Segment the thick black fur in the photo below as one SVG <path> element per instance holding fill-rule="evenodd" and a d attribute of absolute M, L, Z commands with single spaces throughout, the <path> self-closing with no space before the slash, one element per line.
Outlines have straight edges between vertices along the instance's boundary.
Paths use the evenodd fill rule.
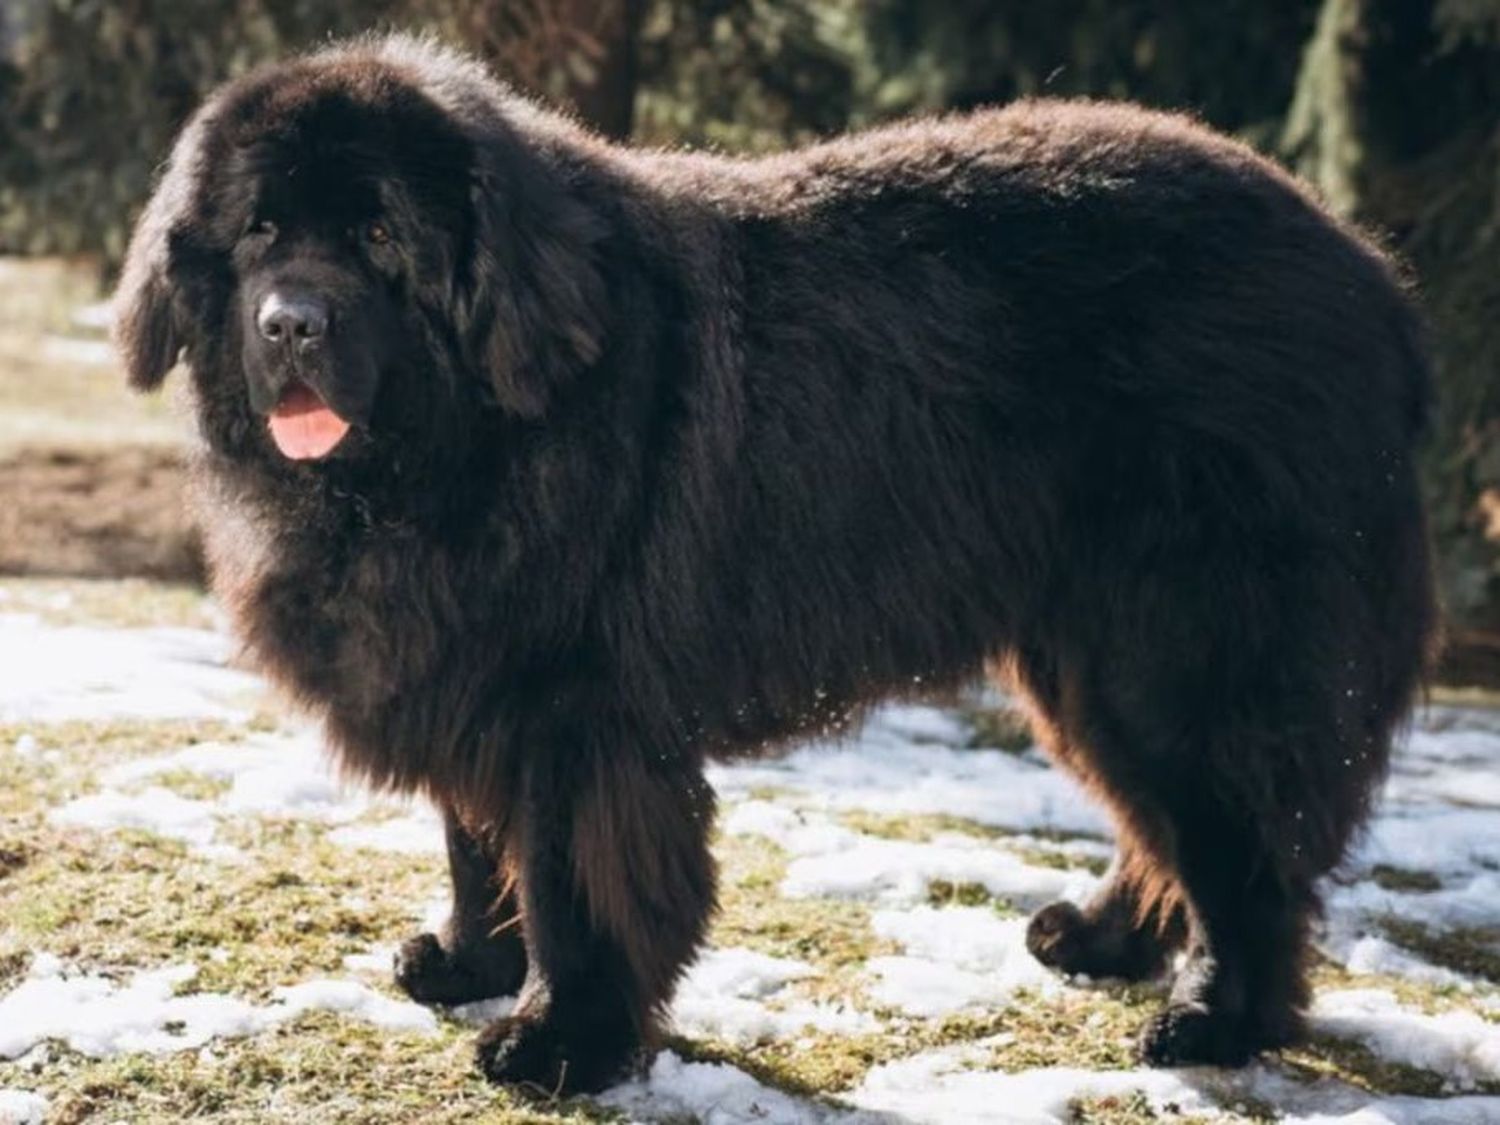
<path fill-rule="evenodd" d="M 136 387 L 153 388 L 183 351 L 202 429 L 199 497 L 219 589 L 259 665 L 322 717 L 343 762 L 383 787 L 428 793 L 449 811 L 456 909 L 446 930 L 407 943 L 397 977 L 415 997 L 449 1003 L 524 985 L 516 1014 L 481 1037 L 481 1064 L 495 1080 L 574 1090 L 603 1086 L 636 1056 L 703 937 L 715 898 L 704 762 L 847 726 L 874 700 L 956 688 L 987 672 L 1021 693 L 1049 750 L 1108 804 L 1119 826 L 1120 862 L 1096 903 L 1039 914 L 1031 948 L 1060 969 L 1147 976 L 1183 941 L 1190 955 L 1165 1010 L 1142 1034 L 1148 1061 L 1237 1063 L 1297 1036 L 1315 880 L 1337 864 L 1364 815 L 1431 649 L 1435 612 L 1413 451 L 1429 408 L 1428 367 L 1411 305 L 1383 256 L 1264 159 L 1183 119 L 1119 105 L 1043 102 L 894 126 L 756 162 L 615 148 L 502 89 L 473 64 L 417 42 L 362 40 L 257 73 L 217 93 L 188 126 L 134 240 L 118 301 L 118 338 Z M 312 380 L 330 403 L 353 402 L 354 431 L 327 460 L 292 463 L 275 452 L 250 392 L 278 369 L 248 358 L 247 295 L 289 277 L 324 291 L 344 335 Z M 360 237 L 376 221 L 392 236 L 378 245 Z"/>

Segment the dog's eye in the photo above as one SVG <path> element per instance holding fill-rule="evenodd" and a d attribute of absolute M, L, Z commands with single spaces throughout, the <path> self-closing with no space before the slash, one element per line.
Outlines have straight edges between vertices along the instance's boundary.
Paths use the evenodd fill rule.
<path fill-rule="evenodd" d="M 263 237 L 274 237 L 277 232 L 276 224 L 268 219 L 257 219 L 252 222 L 248 228 L 247 233 L 254 236 Z"/>
<path fill-rule="evenodd" d="M 379 222 L 370 222 L 364 229 L 364 238 L 370 243 L 376 245 L 386 245 L 391 239 L 389 228 Z"/>

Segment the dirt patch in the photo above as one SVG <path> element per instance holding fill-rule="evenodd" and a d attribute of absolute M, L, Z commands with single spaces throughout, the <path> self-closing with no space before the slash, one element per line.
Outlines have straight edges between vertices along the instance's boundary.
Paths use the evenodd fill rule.
<path fill-rule="evenodd" d="M 143 577 L 166 581 L 201 583 L 205 574 L 198 540 L 184 502 L 185 465 L 180 451 L 152 446 L 131 446 L 109 449 L 41 449 L 10 451 L 0 459 L 0 574 L 88 577 Z"/>

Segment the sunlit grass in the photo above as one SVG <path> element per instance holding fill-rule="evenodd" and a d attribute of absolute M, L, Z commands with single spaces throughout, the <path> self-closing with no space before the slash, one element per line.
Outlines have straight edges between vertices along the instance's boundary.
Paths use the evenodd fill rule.
<path fill-rule="evenodd" d="M 223 822 L 216 842 L 238 849 L 238 862 L 138 831 L 99 833 L 54 825 L 46 810 L 97 789 L 108 767 L 207 741 L 234 742 L 251 728 L 215 722 L 78 722 L 0 726 L 7 784 L 0 788 L 0 991 L 15 986 L 42 951 L 70 966 L 125 979 L 134 971 L 186 963 L 199 969 L 187 988 L 266 1002 L 276 988 L 322 977 L 349 977 L 345 958 L 390 946 L 414 931 L 424 906 L 445 891 L 442 857 L 350 850 L 329 841 L 329 826 L 301 820 L 237 817 Z M 667 1044 L 688 1060 L 728 1063 L 791 1095 L 833 1102 L 860 1086 L 872 1069 L 927 1050 L 962 1049 L 978 1067 L 1010 1072 L 1051 1067 L 1133 1069 L 1137 1031 L 1162 1000 L 1161 985 L 1073 987 L 1049 996 L 1022 991 L 997 1008 L 919 1019 L 871 1002 L 867 961 L 901 948 L 873 931 L 869 904 L 780 895 L 790 857 L 776 843 L 753 835 L 716 839 L 723 889 L 711 941 L 807 962 L 815 973 L 788 986 L 788 997 L 853 1008 L 871 1022 L 854 1034 L 817 1031 L 749 1045 L 677 1035 Z M 50 1121 L 397 1122 L 595 1122 L 621 1119 L 589 1101 L 536 1102 L 495 1090 L 475 1075 L 471 1058 L 473 1029 L 443 1019 L 434 1035 L 392 1033 L 324 1012 L 197 1051 L 91 1060 L 59 1046 L 49 1047 L 45 1066 L 0 1062 L 0 1084 L 38 1091 L 52 1100 Z M 1283 1072 L 1310 1082 L 1332 1078 L 1376 1093 L 1433 1096 L 1447 1092 L 1442 1075 L 1380 1058 L 1358 1043 L 1324 1037 L 1281 1056 Z M 847 813 L 843 827 L 883 838 L 921 842 L 956 833 L 1018 851 L 1029 863 L 1096 868 L 1097 860 L 1060 851 L 1066 840 L 1026 839 L 958 818 Z M 1315 973 L 1321 988 L 1386 987 L 1415 1009 L 1450 1012 L 1473 1004 L 1454 988 L 1351 974 L 1325 963 Z M 1120 1125 L 1190 1119 L 1155 1107 L 1141 1094 L 1083 1098 L 1073 1105 L 1074 1120 Z M 1476 936 L 1390 930 L 1394 941 L 1483 975 Z M 182 769 L 150 779 L 186 798 L 211 801 L 223 795 L 224 783 Z M 932 903 L 1011 909 L 977 886 L 932 884 Z M 1227 1093 L 1225 1121 L 1269 1121 L 1270 1109 Z M 1431 880 L 1423 871 L 1392 868 L 1378 876 L 1385 885 L 1422 890 Z M 358 972 L 358 979 L 396 996 L 385 972 Z"/>
<path fill-rule="evenodd" d="M 84 447 L 123 443 L 178 444 L 186 431 L 170 396 L 146 397 L 129 393 L 123 371 L 111 356 L 96 362 L 76 342 L 101 341 L 101 332 L 74 323 L 74 310 L 102 299 L 97 272 L 90 263 L 47 259 L 0 258 L 0 454 L 19 445 Z"/>

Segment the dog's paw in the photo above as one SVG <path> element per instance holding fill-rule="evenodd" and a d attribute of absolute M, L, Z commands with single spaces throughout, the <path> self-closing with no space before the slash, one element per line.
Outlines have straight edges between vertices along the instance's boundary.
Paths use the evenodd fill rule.
<path fill-rule="evenodd" d="M 519 942 L 478 947 L 462 947 L 450 953 L 433 933 L 422 933 L 406 941 L 395 955 L 393 969 L 394 982 L 413 999 L 421 1003 L 453 1005 L 510 994 L 520 987 L 525 974 L 525 956 Z"/>
<path fill-rule="evenodd" d="M 1201 1065 L 1239 1067 L 1249 1062 L 1258 1049 L 1242 1020 L 1217 1013 L 1202 1005 L 1177 1003 L 1169 1005 L 1146 1022 L 1140 1033 L 1139 1054 L 1143 1064 L 1158 1067 L 1175 1067 Z"/>
<path fill-rule="evenodd" d="M 1026 933 L 1027 948 L 1040 963 L 1065 974 L 1081 974 L 1098 979 L 1145 980 L 1157 975 L 1164 966 L 1167 950 L 1158 934 L 1136 925 L 1092 918 L 1071 902 L 1059 901 L 1045 906 L 1032 917 Z"/>
<path fill-rule="evenodd" d="M 637 1046 L 631 1037 L 617 1035 L 565 1033 L 547 1019 L 512 1017 L 494 1021 L 480 1035 L 475 1046 L 478 1068 L 493 1083 L 524 1087 L 530 1093 L 548 1097 L 597 1092 L 624 1076 L 638 1060 Z"/>
<path fill-rule="evenodd" d="M 1089 925 L 1077 905 L 1067 901 L 1056 901 L 1042 908 L 1030 919 L 1026 934 L 1026 946 L 1035 959 L 1045 966 L 1069 973 L 1080 971 L 1074 967 L 1078 959 L 1082 936 Z"/>

